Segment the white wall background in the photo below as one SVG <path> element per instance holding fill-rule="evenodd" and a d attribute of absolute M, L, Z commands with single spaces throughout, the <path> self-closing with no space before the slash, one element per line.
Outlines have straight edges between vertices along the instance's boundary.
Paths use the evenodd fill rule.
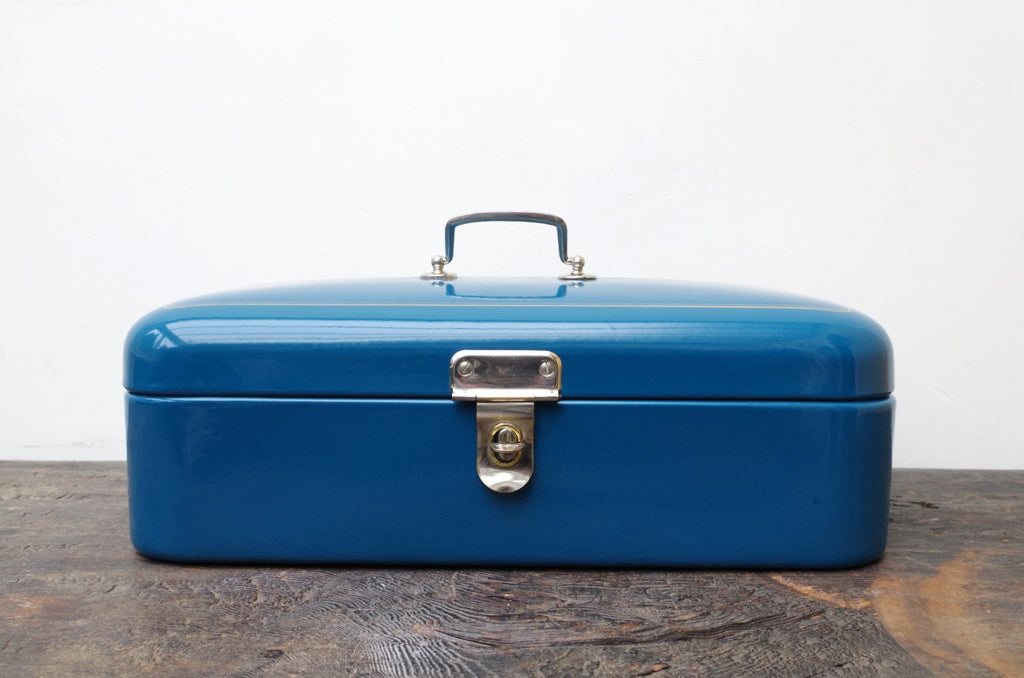
<path fill-rule="evenodd" d="M 898 418 L 895 464 L 899 466 L 1022 468 L 1024 362 L 1021 358 L 1024 228 L 1024 6 L 1015 1 L 765 2 L 761 0 L 508 2 L 251 2 L 212 0 L 166 3 L 128 1 L 37 2 L 6 0 L 0 11 L 0 457 L 116 459 L 124 457 L 120 352 L 124 334 L 136 317 L 165 302 L 200 293 L 288 280 L 419 274 L 441 247 L 443 222 L 455 214 L 486 209 L 550 210 L 570 222 L 570 249 L 585 255 L 594 273 L 736 282 L 789 290 L 842 302 L 872 315 L 888 329 L 896 347 Z M 483 273 L 487 262 L 500 272 L 548 275 L 559 271 L 550 229 L 510 226 L 459 230 L 459 274 Z"/>

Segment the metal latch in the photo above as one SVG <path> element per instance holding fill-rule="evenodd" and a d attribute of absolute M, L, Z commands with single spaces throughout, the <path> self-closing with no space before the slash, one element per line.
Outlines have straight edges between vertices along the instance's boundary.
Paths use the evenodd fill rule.
<path fill-rule="evenodd" d="M 560 398 L 561 380 L 561 361 L 557 355 L 549 351 L 465 350 L 453 354 L 450 365 L 450 382 L 454 401 L 476 401 L 477 447 L 477 474 L 489 489 L 503 493 L 516 492 L 528 483 L 534 471 L 534 403 L 538 401 L 556 401 Z"/>

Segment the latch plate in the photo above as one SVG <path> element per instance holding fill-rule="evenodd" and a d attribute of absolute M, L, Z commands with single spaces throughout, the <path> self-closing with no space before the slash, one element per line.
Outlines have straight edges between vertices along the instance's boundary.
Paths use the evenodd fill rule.
<path fill-rule="evenodd" d="M 489 489 L 502 493 L 516 492 L 528 483 L 534 471 L 534 402 L 555 401 L 560 398 L 561 380 L 561 361 L 557 355 L 549 351 L 464 350 L 453 355 L 450 364 L 450 381 L 453 400 L 476 402 L 477 444 L 477 472 L 480 479 Z"/>
<path fill-rule="evenodd" d="M 549 351 L 465 350 L 454 354 L 451 360 L 450 370 L 452 397 L 456 400 L 485 401 L 552 401 L 560 399 L 561 379 L 561 362 L 557 355 Z"/>
<path fill-rule="evenodd" d="M 534 468 L 534 402 L 483 402 L 477 401 L 477 456 L 476 465 L 479 478 L 489 489 L 502 493 L 514 492 L 525 486 L 532 476 Z M 515 446 L 499 442 L 504 433 L 513 432 L 516 442 Z M 506 451 L 505 447 L 518 449 Z"/>

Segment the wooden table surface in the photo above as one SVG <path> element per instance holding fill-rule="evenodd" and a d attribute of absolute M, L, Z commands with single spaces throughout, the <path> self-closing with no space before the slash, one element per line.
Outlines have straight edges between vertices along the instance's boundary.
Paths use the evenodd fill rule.
<path fill-rule="evenodd" d="M 347 675 L 392 676 L 462 675 L 711 676 L 756 675 L 1024 676 L 1024 472 L 896 470 L 894 476 L 889 546 L 883 560 L 851 571 L 768 571 L 202 567 L 159 563 L 138 556 L 129 544 L 124 463 L 0 463 L 0 676 L 199 675 Z"/>

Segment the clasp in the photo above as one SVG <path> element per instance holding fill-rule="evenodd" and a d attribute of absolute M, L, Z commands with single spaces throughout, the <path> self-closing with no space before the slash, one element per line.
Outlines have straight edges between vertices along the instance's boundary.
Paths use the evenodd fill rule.
<path fill-rule="evenodd" d="M 545 351 L 467 350 L 453 354 L 450 364 L 450 382 L 453 400 L 476 402 L 477 444 L 476 465 L 479 478 L 489 489 L 502 493 L 516 492 L 528 483 L 534 471 L 534 402 L 556 401 L 560 398 L 561 380 L 561 361 L 555 353 Z"/>

